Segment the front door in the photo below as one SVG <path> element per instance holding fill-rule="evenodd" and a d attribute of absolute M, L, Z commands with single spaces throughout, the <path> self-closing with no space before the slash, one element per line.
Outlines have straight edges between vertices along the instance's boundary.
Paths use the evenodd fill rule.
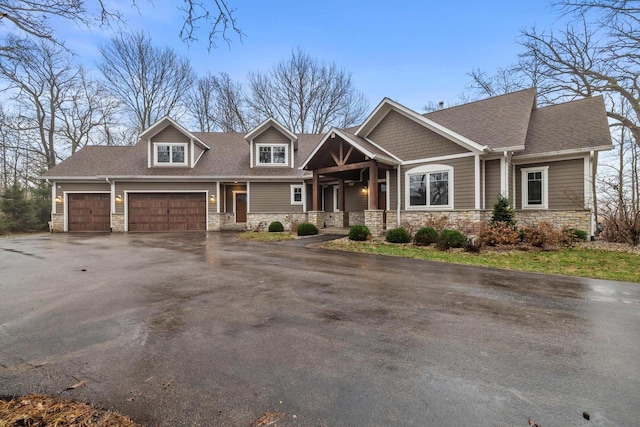
<path fill-rule="evenodd" d="M 235 193 L 235 215 L 237 223 L 245 223 L 247 220 L 247 193 Z"/>

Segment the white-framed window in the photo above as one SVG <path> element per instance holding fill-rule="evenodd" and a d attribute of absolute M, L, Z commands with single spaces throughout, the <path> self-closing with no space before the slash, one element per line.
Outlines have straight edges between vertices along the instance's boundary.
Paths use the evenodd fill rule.
<path fill-rule="evenodd" d="M 425 209 L 453 209 L 453 167 L 445 165 L 426 165 L 413 168 L 405 173 L 405 200 L 406 208 L 418 210 Z"/>
<path fill-rule="evenodd" d="M 291 205 L 303 205 L 304 197 L 303 185 L 291 185 Z"/>
<path fill-rule="evenodd" d="M 542 167 L 521 168 L 522 178 L 522 209 L 548 209 L 548 166 Z"/>
<path fill-rule="evenodd" d="M 186 165 L 187 163 L 186 149 L 187 145 L 186 143 L 156 143 L 154 146 L 154 165 Z"/>
<path fill-rule="evenodd" d="M 257 165 L 265 165 L 286 166 L 288 163 L 288 144 L 256 144 L 257 150 Z"/>

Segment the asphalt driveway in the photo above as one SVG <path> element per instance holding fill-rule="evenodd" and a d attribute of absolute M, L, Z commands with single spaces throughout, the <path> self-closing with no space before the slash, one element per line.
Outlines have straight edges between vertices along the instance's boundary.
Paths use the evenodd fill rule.
<path fill-rule="evenodd" d="M 278 425 L 318 426 L 489 425 L 527 426 L 530 418 L 543 426 L 639 425 L 640 414 L 640 285 L 519 273 L 378 256 L 327 251 L 303 246 L 311 240 L 277 243 L 244 242 L 227 233 L 181 234 L 42 235 L 0 240 L 0 396 L 41 392 L 90 402 L 119 411 L 146 425 L 247 426 L 267 411 L 285 413 Z M 82 386 L 69 390 L 65 388 L 82 381 Z"/>

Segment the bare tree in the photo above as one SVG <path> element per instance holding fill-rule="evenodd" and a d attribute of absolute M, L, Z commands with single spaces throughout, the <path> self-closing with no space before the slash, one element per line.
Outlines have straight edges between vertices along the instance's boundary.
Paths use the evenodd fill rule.
<path fill-rule="evenodd" d="M 368 108 L 364 95 L 355 88 L 350 73 L 338 68 L 335 63 L 327 64 L 312 58 L 307 54 L 298 49 L 292 52 L 291 58 L 280 62 L 267 72 L 253 72 L 249 74 L 249 96 L 248 103 L 255 115 L 254 120 L 258 121 L 273 117 L 294 131 L 304 133 L 319 133 L 331 126 L 344 127 L 355 125 L 363 120 Z"/>
<path fill-rule="evenodd" d="M 557 98 L 577 98 L 588 97 L 600 94 L 611 94 L 623 98 L 630 107 L 624 116 L 609 108 L 607 115 L 628 128 L 636 142 L 640 144 L 640 88 L 638 80 L 640 73 L 640 8 L 636 7 L 637 1 L 602 0 L 596 1 L 585 0 L 563 2 L 566 10 L 578 13 L 578 17 L 559 32 L 539 32 L 534 29 L 522 31 L 522 44 L 526 50 L 522 57 L 540 63 L 540 72 L 544 77 L 549 88 L 549 94 L 555 94 Z"/>
<path fill-rule="evenodd" d="M 67 98 L 63 103 L 59 113 L 61 121 L 58 133 L 69 146 L 70 155 L 75 153 L 79 149 L 91 142 L 97 145 L 104 141 L 109 145 L 110 140 L 109 136 L 113 132 L 110 128 L 118 126 L 114 117 L 119 104 L 118 100 L 111 96 L 101 83 L 89 79 L 84 68 L 80 67 L 75 84 L 69 91 Z M 101 131 L 106 130 L 106 135 Z"/>
<path fill-rule="evenodd" d="M 183 112 L 183 102 L 195 79 L 190 63 L 185 57 L 178 56 L 176 52 L 168 47 L 160 48 L 153 46 L 149 36 L 141 32 L 137 32 L 130 34 L 121 34 L 112 39 L 110 43 L 100 48 L 101 60 L 98 65 L 110 92 L 120 100 L 125 108 L 133 117 L 132 124 L 140 131 L 145 129 L 165 115 L 176 115 Z"/>
<path fill-rule="evenodd" d="M 40 154 L 44 158 L 48 168 L 54 167 L 58 159 L 58 148 L 56 144 L 57 119 L 63 104 L 76 81 L 78 70 L 73 64 L 68 54 L 60 47 L 45 40 L 40 40 L 33 42 L 24 39 L 16 43 L 29 47 L 12 51 L 10 55 L 0 56 L 0 75 L 14 92 L 13 98 L 21 111 L 21 120 L 16 123 L 16 131 L 26 133 L 33 133 L 38 136 L 33 139 L 30 148 Z"/>
<path fill-rule="evenodd" d="M 5 0 L 0 5 L 0 28 L 7 23 L 10 24 L 9 30 L 17 30 L 24 34 L 51 40 L 55 43 L 59 43 L 50 24 L 52 18 L 60 18 L 86 26 L 95 24 L 106 25 L 123 22 L 123 18 L 119 11 L 103 0 L 91 3 L 84 0 Z M 241 38 L 243 34 L 237 24 L 234 12 L 226 0 L 215 0 L 211 3 L 200 0 L 186 0 L 177 5 L 177 9 L 183 12 L 183 25 L 178 37 L 188 44 L 198 39 L 197 31 L 204 25 L 206 29 L 209 48 L 216 47 L 216 40 L 221 37 L 226 43 L 230 43 L 233 34 Z M 13 50 L 13 45 L 4 40 L 0 48 L 0 55 L 4 51 Z M 137 8 L 137 0 L 131 0 L 131 5 Z"/>
<path fill-rule="evenodd" d="M 220 72 L 219 76 L 209 75 L 199 79 L 194 86 L 189 96 L 187 106 L 191 114 L 197 121 L 200 131 L 207 132 L 218 130 L 225 132 L 248 132 L 250 125 L 247 121 L 247 115 L 245 107 L 246 102 L 241 83 L 234 83 L 228 74 Z"/>

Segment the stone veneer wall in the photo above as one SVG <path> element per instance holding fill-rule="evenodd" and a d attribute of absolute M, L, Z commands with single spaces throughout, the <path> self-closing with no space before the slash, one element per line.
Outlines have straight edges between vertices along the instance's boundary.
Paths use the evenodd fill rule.
<path fill-rule="evenodd" d="M 323 228 L 324 226 L 324 216 L 325 212 L 323 211 L 309 211 L 308 213 L 307 222 L 308 222 L 315 225 L 319 228 Z"/>
<path fill-rule="evenodd" d="M 364 213 L 365 220 L 365 224 L 373 236 L 379 236 L 383 234 L 384 228 L 384 216 L 383 218 L 384 210 L 365 210 Z"/>
<path fill-rule="evenodd" d="M 280 221 L 283 225 L 285 230 L 291 230 L 292 224 L 297 223 L 307 222 L 307 214 L 303 213 L 247 213 L 247 228 L 250 230 L 254 230 L 260 228 L 266 230 L 271 222 L 276 221 Z"/>
<path fill-rule="evenodd" d="M 401 211 L 401 224 L 408 224 L 409 227 L 417 229 L 423 226 L 429 221 L 437 220 L 444 217 L 451 223 L 472 222 L 488 221 L 491 217 L 492 211 L 488 210 L 455 210 L 450 211 Z M 395 211 L 393 216 L 395 221 L 396 217 Z M 396 227 L 395 223 L 391 228 Z M 386 222 L 389 223 L 389 217 Z"/>
<path fill-rule="evenodd" d="M 62 214 L 52 214 L 51 217 L 52 226 L 51 229 L 52 232 L 64 232 L 64 215 Z"/>
<path fill-rule="evenodd" d="M 208 230 L 211 231 L 220 231 L 222 226 L 224 214 L 223 213 L 209 212 L 208 217 Z"/>
<path fill-rule="evenodd" d="M 516 210 L 516 221 L 519 226 L 529 226 L 537 224 L 544 221 L 550 222 L 555 228 L 562 228 L 566 227 L 575 228 L 586 231 L 589 235 L 593 235 L 593 230 L 591 230 L 591 211 L 587 210 Z"/>
<path fill-rule="evenodd" d="M 125 228 L 125 215 L 123 214 L 118 214 L 112 213 L 111 216 L 112 232 L 124 232 Z"/>
<path fill-rule="evenodd" d="M 365 213 L 363 212 L 348 212 L 349 217 L 348 218 L 348 224 L 349 226 L 358 225 L 364 225 L 365 223 Z"/>

